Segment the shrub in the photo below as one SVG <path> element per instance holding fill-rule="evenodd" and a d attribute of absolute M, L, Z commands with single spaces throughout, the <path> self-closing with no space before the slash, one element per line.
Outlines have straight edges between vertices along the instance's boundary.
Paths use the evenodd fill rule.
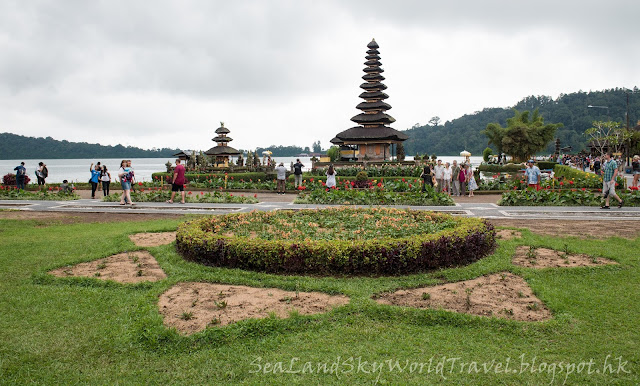
<path fill-rule="evenodd" d="M 425 206 L 451 206 L 456 204 L 451 197 L 443 193 L 438 193 L 430 186 L 426 186 L 427 192 L 425 193 L 421 192 L 419 185 L 413 186 L 411 191 L 404 191 L 400 192 L 387 189 L 388 183 L 384 188 L 358 189 L 314 189 L 304 193 L 300 194 L 294 203 L 301 204 L 327 204 L 350 205 L 402 205 Z M 399 186 L 408 186 L 405 184 L 399 184 Z"/>
<path fill-rule="evenodd" d="M 364 209 L 341 208 L 314 210 L 241 213 L 207 217 L 181 224 L 178 228 L 176 242 L 177 249 L 185 258 L 207 265 L 289 274 L 305 273 L 331 275 L 406 274 L 473 262 L 491 253 L 496 246 L 493 226 L 478 218 L 464 218 L 430 212 L 382 208 Z M 389 227 L 399 227 L 401 235 L 394 237 L 384 236 L 376 237 L 375 227 L 380 222 Z M 375 229 L 365 239 L 353 238 L 365 221 Z M 257 231 L 247 232 L 247 226 L 264 226 L 273 237 L 263 236 Z M 428 232 L 420 231 L 412 232 L 404 228 L 420 226 L 426 223 L 434 230 Z M 326 230 L 339 227 L 336 237 L 324 238 Z M 311 237 L 309 228 L 315 228 L 315 236 Z M 286 226 L 283 230 L 276 228 L 277 223 Z M 355 220 L 356 226 L 348 228 Z M 305 222 L 309 225 L 301 229 Z"/>
<path fill-rule="evenodd" d="M 16 175 L 13 173 L 9 173 L 3 176 L 3 184 L 9 186 L 16 186 Z M 28 175 L 24 175 L 24 179 L 25 187 L 31 181 Z"/>
<path fill-rule="evenodd" d="M 490 157 L 493 153 L 493 151 L 490 147 L 486 147 L 488 148 L 485 148 L 482 154 L 483 160 L 486 162 L 488 162 Z"/>

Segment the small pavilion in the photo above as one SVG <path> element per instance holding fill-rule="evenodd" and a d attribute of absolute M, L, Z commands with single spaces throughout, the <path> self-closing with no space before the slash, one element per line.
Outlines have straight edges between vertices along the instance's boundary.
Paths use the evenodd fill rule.
<path fill-rule="evenodd" d="M 206 155 L 214 158 L 215 165 L 227 167 L 229 164 L 230 157 L 237 156 L 241 154 L 238 150 L 227 145 L 234 139 L 227 136 L 230 132 L 230 130 L 224 126 L 224 122 L 220 122 L 221 126 L 214 132 L 218 135 L 211 140 L 217 143 L 217 145 L 211 148 L 204 153 Z"/>
<path fill-rule="evenodd" d="M 407 135 L 388 126 L 396 120 L 385 112 L 392 107 L 387 103 L 383 101 L 389 97 L 384 91 L 388 87 L 382 83 L 385 78 L 380 74 L 385 71 L 381 68 L 379 46 L 374 39 L 367 45 L 368 46 L 364 71 L 365 75 L 361 78 L 366 81 L 359 86 L 365 91 L 358 96 L 365 101 L 355 107 L 363 112 L 350 119 L 358 125 L 337 134 L 330 142 L 341 147 L 341 159 L 354 159 L 358 161 L 368 160 L 377 161 L 389 160 L 392 156 L 392 146 L 408 139 Z"/>

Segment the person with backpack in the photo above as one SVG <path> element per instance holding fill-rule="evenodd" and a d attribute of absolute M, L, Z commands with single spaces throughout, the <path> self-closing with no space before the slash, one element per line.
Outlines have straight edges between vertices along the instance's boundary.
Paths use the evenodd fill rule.
<path fill-rule="evenodd" d="M 111 175 L 109 173 L 106 165 L 103 165 L 100 171 L 100 180 L 102 183 L 102 187 L 103 195 L 104 197 L 109 196 L 110 190 Z"/>
<path fill-rule="evenodd" d="M 44 186 L 45 184 L 45 180 L 48 176 L 48 171 L 47 167 L 43 162 L 39 162 L 39 166 L 37 170 L 36 169 L 37 182 L 39 186 Z"/>
<path fill-rule="evenodd" d="M 21 162 L 22 163 L 13 169 L 16 171 L 16 188 L 24 190 L 25 186 L 26 168 L 24 167 L 25 163 Z"/>
<path fill-rule="evenodd" d="M 295 164 L 293 166 L 294 170 L 295 188 L 297 188 L 302 185 L 302 169 L 304 166 L 300 161 L 300 159 L 297 159 Z"/>

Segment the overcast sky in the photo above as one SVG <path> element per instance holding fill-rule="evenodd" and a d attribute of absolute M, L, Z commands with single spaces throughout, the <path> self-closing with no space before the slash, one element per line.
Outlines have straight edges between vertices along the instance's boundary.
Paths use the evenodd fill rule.
<path fill-rule="evenodd" d="M 397 121 L 391 126 L 400 131 L 439 115 L 444 122 L 486 107 L 509 107 L 527 95 L 549 95 L 555 98 L 561 93 L 640 86 L 640 58 L 638 24 L 640 0 L 577 1 L 541 0 L 534 2 L 489 0 L 441 1 L 258 0 L 94 1 L 0 0 L 0 132 L 94 143 L 205 150 L 214 145 L 211 139 L 221 120 L 231 131 L 231 147 L 249 149 L 275 144 L 309 146 L 318 139 L 325 148 L 336 134 L 355 125 L 349 119 L 357 113 L 367 44 L 373 37 L 379 43 L 391 114 Z"/>

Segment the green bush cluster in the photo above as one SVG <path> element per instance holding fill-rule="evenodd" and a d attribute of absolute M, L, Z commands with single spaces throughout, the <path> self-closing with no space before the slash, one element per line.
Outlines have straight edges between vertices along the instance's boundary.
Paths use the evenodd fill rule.
<path fill-rule="evenodd" d="M 227 173 L 228 180 L 244 179 L 245 181 L 252 180 L 256 181 L 259 180 L 263 181 L 269 178 L 265 172 L 251 172 L 249 173 Z M 185 176 L 186 180 L 190 182 L 204 182 L 211 179 L 220 177 L 224 179 L 225 173 L 209 173 L 205 174 L 195 173 L 186 173 Z M 170 183 L 173 175 L 172 173 L 162 172 L 152 173 L 152 179 L 155 181 L 163 181 L 166 183 Z"/>
<path fill-rule="evenodd" d="M 451 206 L 456 204 L 451 197 L 445 194 L 436 192 L 429 186 L 427 186 L 427 192 L 421 192 L 419 186 L 415 186 L 414 190 L 399 192 L 375 187 L 368 189 L 316 189 L 301 193 L 294 203 L 301 204 L 327 204 L 350 205 L 400 205 L 423 206 Z M 403 184 L 400 186 L 407 186 Z"/>
<path fill-rule="evenodd" d="M 428 234 L 413 235 L 409 237 L 361 240 L 313 240 L 309 239 L 289 240 L 276 239 L 270 240 L 229 235 L 229 224 L 240 221 L 253 221 L 244 214 L 232 214 L 208 217 L 181 224 L 178 228 L 176 240 L 177 249 L 185 258 L 207 265 L 280 273 L 306 273 L 326 275 L 359 274 L 403 274 L 469 263 L 479 259 L 492 252 L 496 245 L 494 228 L 481 219 L 456 217 L 434 213 L 429 216 L 433 222 L 453 222 L 455 227 Z M 342 208 L 358 216 L 367 214 L 367 209 Z M 294 216 L 300 211 L 291 211 L 289 216 Z"/>

